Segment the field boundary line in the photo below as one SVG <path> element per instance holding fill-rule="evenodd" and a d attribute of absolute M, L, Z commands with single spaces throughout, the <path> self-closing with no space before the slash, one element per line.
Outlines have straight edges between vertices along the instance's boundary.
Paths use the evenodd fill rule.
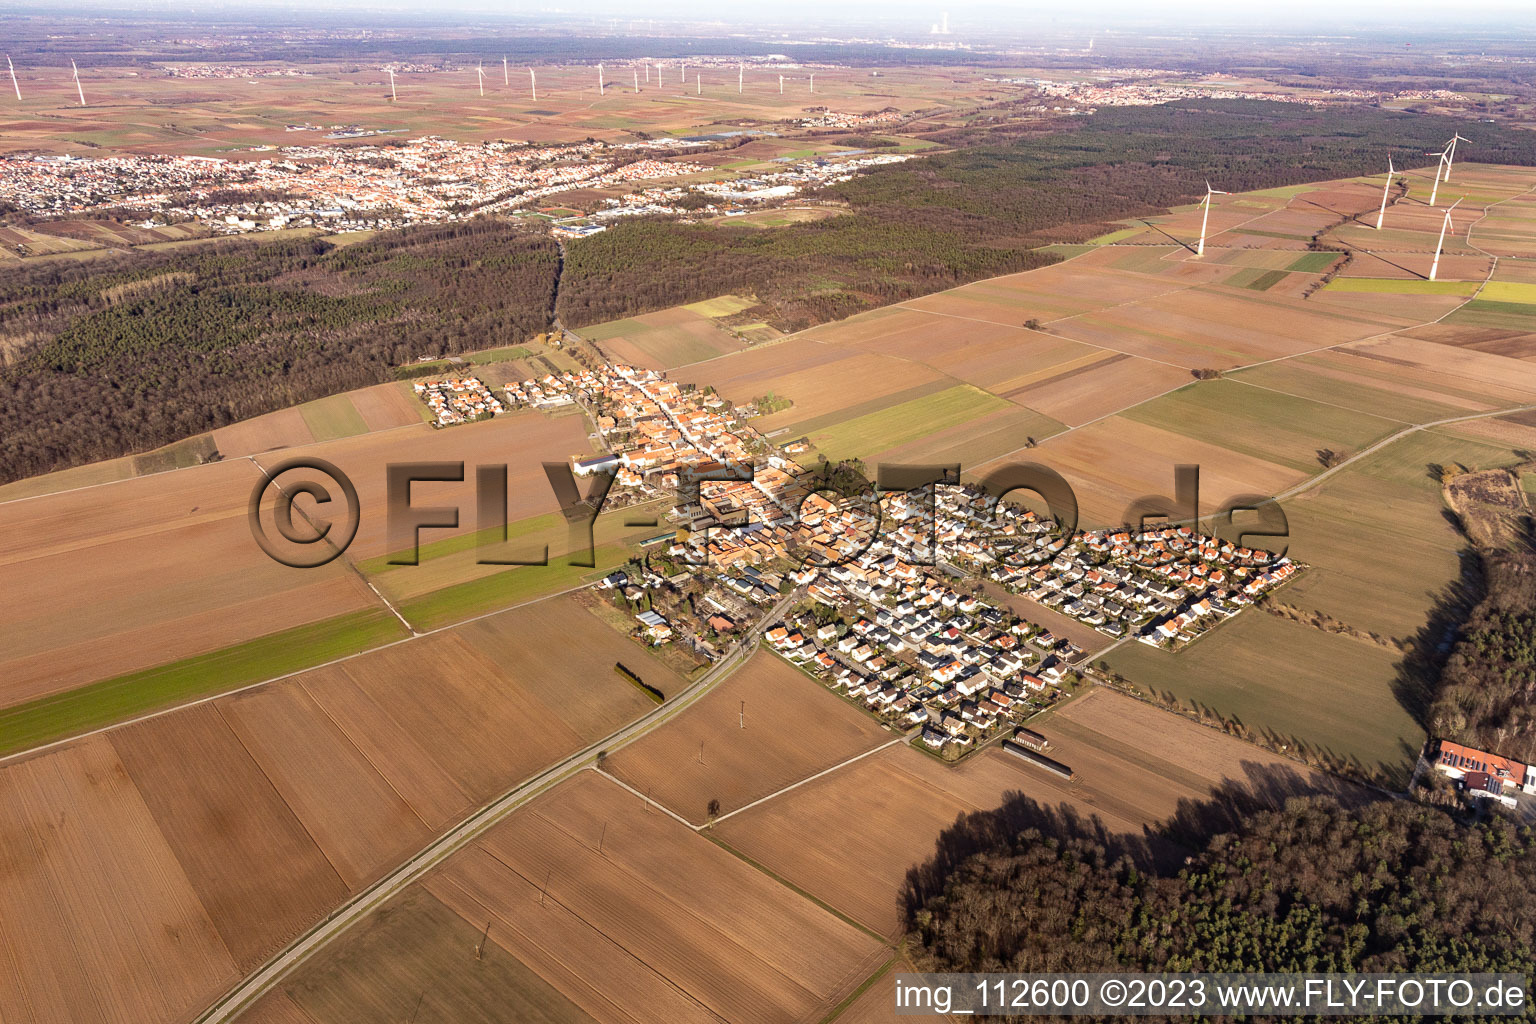
<path fill-rule="evenodd" d="M 346 566 L 378 599 L 397 619 L 405 628 L 412 638 L 421 634 L 382 593 L 352 559 L 346 556 L 344 549 L 337 549 L 336 554 Z M 269 486 L 275 484 L 277 479 L 253 457 L 252 461 Z M 299 513 L 311 527 L 315 525 L 306 512 L 299 508 Z M 282 492 L 281 484 L 277 484 L 278 490 Z M 317 533 L 324 533 L 317 529 Z"/>
<path fill-rule="evenodd" d="M 754 859 L 722 839 L 705 830 L 700 830 L 699 835 L 797 895 L 889 948 L 894 946 L 892 939 L 877 932 Z"/>
<path fill-rule="evenodd" d="M 660 802 L 607 772 L 593 765 L 590 769 L 606 779 L 642 799 L 648 809 L 654 807 L 692 831 L 697 831 L 703 826 L 696 826 Z"/>
<path fill-rule="evenodd" d="M 899 736 L 888 741 L 804 778 L 721 816 L 717 817 L 712 824 L 718 824 L 734 816 L 841 769 L 862 759 L 891 747 L 908 741 L 907 736 Z M 699 826 L 690 826 L 699 830 L 710 828 L 710 824 Z"/>
<path fill-rule="evenodd" d="M 657 728 L 674 714 L 710 693 L 718 683 L 749 662 L 756 649 L 757 634 L 802 592 L 797 589 L 770 608 L 754 626 L 751 639 L 739 642 L 718 663 L 674 698 L 671 708 L 664 703 L 506 790 L 475 810 L 395 868 L 351 896 L 239 980 L 192 1019 L 197 1024 L 216 1024 L 229 1020 L 252 1005 L 310 957 L 317 950 L 380 907 L 401 890 L 419 880 L 519 808 L 582 771 L 601 754 L 621 746 Z"/>

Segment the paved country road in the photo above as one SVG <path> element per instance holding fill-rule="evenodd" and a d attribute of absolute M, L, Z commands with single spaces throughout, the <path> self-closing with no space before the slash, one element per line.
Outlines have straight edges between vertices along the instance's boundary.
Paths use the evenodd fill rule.
<path fill-rule="evenodd" d="M 595 761 L 599 752 L 610 752 L 646 734 L 706 694 L 753 654 L 763 630 L 804 594 L 798 587 L 767 611 L 748 634 L 729 648 L 723 658 L 686 689 L 623 728 L 575 753 L 520 784 L 471 815 L 379 881 L 362 890 L 232 988 L 195 1019 L 195 1024 L 218 1024 L 232 1020 L 325 945 L 525 803 Z"/>

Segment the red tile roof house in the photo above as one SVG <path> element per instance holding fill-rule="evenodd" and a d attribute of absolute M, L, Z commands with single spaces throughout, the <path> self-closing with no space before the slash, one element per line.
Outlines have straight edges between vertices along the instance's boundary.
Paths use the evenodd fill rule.
<path fill-rule="evenodd" d="M 1497 780 L 1507 787 L 1519 786 L 1527 794 L 1536 794 L 1536 768 L 1493 754 L 1447 740 L 1441 740 L 1433 763 L 1435 768 L 1453 779 L 1466 779 L 1470 788 L 1473 781 L 1471 777 L 1479 774 L 1487 778 L 1475 781 Z"/>

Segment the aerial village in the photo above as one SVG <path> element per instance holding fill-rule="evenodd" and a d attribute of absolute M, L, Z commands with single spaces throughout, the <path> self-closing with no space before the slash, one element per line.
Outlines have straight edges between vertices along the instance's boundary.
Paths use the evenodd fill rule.
<path fill-rule="evenodd" d="M 967 485 L 943 484 L 915 491 L 880 491 L 824 462 L 811 471 L 791 457 L 808 449 L 803 440 L 776 446 L 748 425 L 757 410 L 642 368 L 604 363 L 595 370 L 565 371 L 503 386 L 505 410 L 579 405 L 591 417 L 605 452 L 571 459 L 576 476 L 614 475 L 608 507 L 670 498 L 669 529 L 643 543 L 644 555 L 594 585 L 633 614 L 632 636 L 649 645 L 679 644 L 704 664 L 720 658 L 734 641 L 765 624 L 767 647 L 827 686 L 949 759 L 1014 729 L 1071 693 L 1091 652 L 1078 643 L 1032 620 L 1061 614 L 1097 632 L 1105 645 L 1133 640 L 1175 651 L 1195 641 L 1298 573 L 1297 562 L 1202 535 L 1186 525 L 1090 532 L 1066 538 L 1053 520 Z M 489 390 L 475 378 L 417 383 L 426 401 L 463 416 L 444 391 L 471 409 L 489 408 Z"/>

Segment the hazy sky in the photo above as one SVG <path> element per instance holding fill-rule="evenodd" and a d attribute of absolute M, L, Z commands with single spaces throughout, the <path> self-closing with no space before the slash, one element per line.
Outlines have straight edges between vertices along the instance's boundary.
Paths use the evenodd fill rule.
<path fill-rule="evenodd" d="M 1300 0 L 1070 0 L 965 3 L 936 0 L 777 0 L 761 4 L 722 4 L 717 0 L 549 0 L 540 3 L 523 0 L 430 0 L 316 0 L 300 4 L 286 0 L 77 0 L 54 9 L 110 8 L 155 13 L 190 10 L 202 16 L 251 8 L 300 10 L 311 15 L 324 10 L 410 12 L 437 20 L 450 20 L 456 11 L 475 16 L 573 16 L 702 20 L 723 23 L 803 18 L 814 21 L 931 24 L 947 9 L 952 30 L 984 34 L 990 25 L 1102 21 L 1108 29 L 1119 23 L 1163 22 L 1189 24 L 1218 21 L 1230 24 L 1306 21 L 1310 25 L 1367 24 L 1389 30 L 1397 26 L 1516 20 L 1526 23 L 1536 17 L 1536 0 Z M 0 12 L 40 7 L 40 3 L 0 0 Z"/>

